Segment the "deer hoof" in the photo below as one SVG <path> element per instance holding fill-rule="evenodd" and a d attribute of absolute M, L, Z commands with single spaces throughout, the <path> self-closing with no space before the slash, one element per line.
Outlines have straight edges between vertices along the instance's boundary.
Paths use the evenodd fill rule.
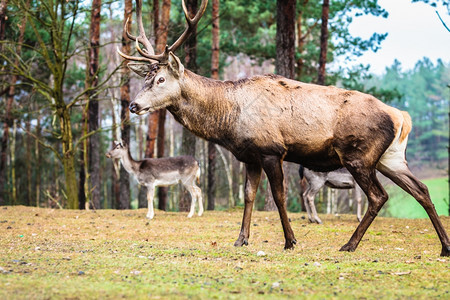
<path fill-rule="evenodd" d="M 244 245 L 246 245 L 247 247 L 248 243 L 248 239 L 247 238 L 239 237 L 234 244 L 235 247 L 240 247 Z"/>
<path fill-rule="evenodd" d="M 284 249 L 286 250 L 290 249 L 294 249 L 294 245 L 298 242 L 294 239 L 290 240 L 286 240 Z"/>
<path fill-rule="evenodd" d="M 319 224 L 323 224 L 324 223 L 320 220 L 322 219 L 317 218 L 315 221 L 315 223 Z"/>
<path fill-rule="evenodd" d="M 449 257 L 450 255 L 450 245 L 448 246 L 444 246 L 442 247 L 442 251 L 440 255 L 442 256 Z"/>
<path fill-rule="evenodd" d="M 146 218 L 150 220 L 154 218 L 154 214 L 148 214 L 147 213 Z"/>
<path fill-rule="evenodd" d="M 193 215 L 193 213 L 189 213 L 187 217 L 187 218 L 191 218 Z"/>
<path fill-rule="evenodd" d="M 348 243 L 346 244 L 345 245 L 341 247 L 339 251 L 355 252 L 353 251 L 355 251 L 355 247 L 352 246 Z"/>

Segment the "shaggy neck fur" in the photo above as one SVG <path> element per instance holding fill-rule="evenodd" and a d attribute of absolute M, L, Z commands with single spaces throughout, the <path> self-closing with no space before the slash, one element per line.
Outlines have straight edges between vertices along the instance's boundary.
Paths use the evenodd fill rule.
<path fill-rule="evenodd" d="M 235 101 L 227 95 L 227 89 L 234 87 L 233 83 L 214 80 L 203 77 L 186 70 L 181 85 L 181 97 L 175 101 L 168 109 L 181 124 L 198 136 L 210 140 L 217 142 L 230 134 L 233 130 L 240 111 L 239 107 Z"/>

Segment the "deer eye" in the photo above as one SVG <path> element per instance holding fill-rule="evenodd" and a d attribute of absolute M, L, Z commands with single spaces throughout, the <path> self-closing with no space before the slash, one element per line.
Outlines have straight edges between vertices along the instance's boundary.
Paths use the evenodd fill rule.
<path fill-rule="evenodd" d="M 159 84 L 165 82 L 165 78 L 164 77 L 160 77 L 157 82 Z"/>

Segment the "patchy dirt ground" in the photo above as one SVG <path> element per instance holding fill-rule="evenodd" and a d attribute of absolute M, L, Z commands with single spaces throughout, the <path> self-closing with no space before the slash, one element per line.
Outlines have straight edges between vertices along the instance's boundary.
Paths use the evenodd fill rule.
<path fill-rule="evenodd" d="M 147 221 L 144 209 L 123 211 L 105 210 L 94 212 L 44 209 L 25 207 L 0 207 L 0 299 L 41 299 L 140 298 L 191 298 L 195 299 L 212 298 L 327 298 L 433 298 L 450 299 L 450 259 L 440 257 L 441 246 L 429 219 L 409 220 L 403 219 L 377 218 L 368 231 L 356 252 L 352 253 L 338 252 L 339 248 L 348 240 L 357 225 L 355 216 L 321 216 L 325 225 L 309 224 L 302 214 L 289 214 L 298 243 L 295 250 L 283 251 L 284 239 L 277 212 L 255 212 L 253 216 L 250 243 L 248 247 L 236 248 L 232 246 L 239 233 L 242 211 L 218 212 L 205 212 L 204 216 L 187 219 L 185 213 L 168 213 L 157 211 L 154 221 Z M 446 229 L 450 232 L 450 217 L 441 217 Z"/>

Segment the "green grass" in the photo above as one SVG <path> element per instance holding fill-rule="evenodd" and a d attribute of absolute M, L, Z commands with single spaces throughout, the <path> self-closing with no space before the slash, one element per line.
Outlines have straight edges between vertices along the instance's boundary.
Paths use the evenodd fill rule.
<path fill-rule="evenodd" d="M 146 221 L 144 209 L 128 211 L 103 210 L 95 212 L 43 209 L 24 207 L 8 207 L 0 210 L 0 299 L 110 299 L 125 298 L 142 299 L 153 298 L 170 299 L 305 298 L 319 299 L 340 298 L 350 299 L 371 298 L 402 298 L 425 299 L 450 297 L 449 259 L 440 257 L 441 246 L 429 220 L 412 220 L 388 218 L 377 218 L 367 232 L 355 253 L 337 251 L 349 238 L 357 225 L 354 216 L 346 215 L 338 217 L 321 215 L 324 225 L 308 224 L 304 214 L 290 213 L 291 224 L 299 242 L 294 250 L 283 251 L 284 239 L 277 212 L 254 212 L 249 246 L 236 248 L 232 244 L 239 234 L 242 211 L 206 212 L 204 216 L 187 219 L 185 213 L 168 213 L 157 211 L 154 221 Z M 441 217 L 447 231 L 450 226 L 450 217 Z M 264 251 L 266 256 L 257 256 L 258 251 Z"/>
<path fill-rule="evenodd" d="M 428 218 L 427 214 L 420 204 L 411 196 L 397 186 L 389 185 L 386 189 L 390 197 L 387 203 L 387 214 L 394 217 L 403 218 Z M 443 178 L 439 178 L 423 180 L 423 183 L 426 184 L 429 190 L 431 198 L 439 215 L 449 216 L 449 194 L 448 177 Z"/>

